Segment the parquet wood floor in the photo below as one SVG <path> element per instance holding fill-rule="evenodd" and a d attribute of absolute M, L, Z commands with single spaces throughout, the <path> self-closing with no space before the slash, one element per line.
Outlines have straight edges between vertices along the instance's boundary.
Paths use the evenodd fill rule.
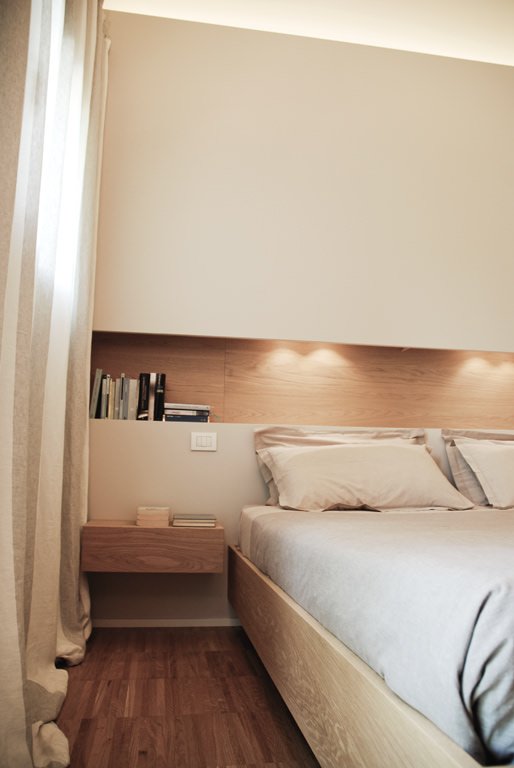
<path fill-rule="evenodd" d="M 318 764 L 241 628 L 96 629 L 88 644 L 88 650 L 84 663 L 70 669 L 68 694 L 58 719 L 58 724 L 70 741 L 71 768 L 320 768 Z"/>

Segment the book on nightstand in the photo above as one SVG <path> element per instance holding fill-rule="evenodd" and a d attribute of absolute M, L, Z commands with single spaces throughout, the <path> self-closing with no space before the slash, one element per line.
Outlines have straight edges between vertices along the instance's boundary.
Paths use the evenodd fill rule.
<path fill-rule="evenodd" d="M 169 522 L 170 511 L 169 507 L 147 507 L 139 506 L 137 509 L 136 525 L 146 527 L 169 527 Z"/>
<path fill-rule="evenodd" d="M 206 513 L 181 514 L 177 513 L 173 515 L 172 526 L 179 527 L 216 527 L 216 517 L 212 514 Z"/>

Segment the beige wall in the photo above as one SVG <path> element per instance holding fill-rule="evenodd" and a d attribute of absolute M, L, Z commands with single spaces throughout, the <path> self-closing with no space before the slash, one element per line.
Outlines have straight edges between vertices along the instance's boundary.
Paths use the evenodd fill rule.
<path fill-rule="evenodd" d="M 112 12 L 108 16 L 112 41 L 102 190 L 95 328 L 108 330 L 334 341 L 346 343 L 514 351 L 513 257 L 514 229 L 514 142 L 514 68 L 375 48 L 161 19 Z"/>
<path fill-rule="evenodd" d="M 172 512 L 213 512 L 225 529 L 226 544 L 237 543 L 239 515 L 244 504 L 263 503 L 266 499 L 266 487 L 260 477 L 253 448 L 253 425 L 146 423 L 94 420 L 90 424 L 90 472 L 89 519 L 135 519 L 137 505 L 163 505 L 171 507 Z M 226 600 L 226 569 L 223 575 L 139 574 L 90 574 L 93 617 L 95 624 L 152 625 L 209 623 L 220 624 L 234 622 L 234 614 Z M 214 452 L 191 452 L 190 447 L 191 431 L 215 431 L 218 436 L 218 450 Z"/>

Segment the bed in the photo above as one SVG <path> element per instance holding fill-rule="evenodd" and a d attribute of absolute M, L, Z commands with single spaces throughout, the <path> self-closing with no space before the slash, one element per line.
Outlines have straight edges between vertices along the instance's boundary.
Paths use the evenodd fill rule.
<path fill-rule="evenodd" d="M 499 486 L 505 508 L 478 507 L 466 497 L 463 504 L 450 491 L 451 505 L 391 506 L 363 505 L 356 509 L 313 509 L 309 490 L 294 499 L 308 509 L 291 509 L 275 504 L 304 483 L 304 492 L 312 479 L 300 461 L 300 476 L 293 471 L 290 489 L 279 472 L 263 473 L 267 482 L 279 480 L 267 507 L 249 507 L 242 516 L 240 548 L 230 548 L 229 597 L 251 640 L 323 767 L 368 768 L 504 765 L 514 762 L 514 518 L 506 484 Z M 512 443 L 503 445 L 509 478 Z M 492 492 L 485 476 L 478 472 L 483 487 Z M 454 436 L 444 435 L 448 446 L 455 447 Z M 374 460 L 389 455 L 371 450 Z M 344 587 L 337 592 L 331 586 L 336 583 Z"/>

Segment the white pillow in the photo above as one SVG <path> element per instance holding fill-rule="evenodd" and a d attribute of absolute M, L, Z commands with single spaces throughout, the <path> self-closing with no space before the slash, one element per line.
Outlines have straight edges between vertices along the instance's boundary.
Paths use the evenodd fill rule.
<path fill-rule="evenodd" d="M 514 445 L 511 443 L 483 440 L 472 442 L 459 439 L 455 439 L 456 446 L 477 476 L 489 502 L 493 507 L 502 508 L 514 507 Z"/>
<path fill-rule="evenodd" d="M 470 499 L 477 506 L 484 506 L 490 503 L 475 473 L 455 444 L 455 439 L 468 443 L 474 443 L 485 440 L 499 442 L 508 441 L 514 445 L 514 431 L 494 431 L 451 429 L 442 429 L 441 434 L 445 442 L 448 459 L 456 487 L 465 497 Z"/>
<path fill-rule="evenodd" d="M 476 475 L 460 451 L 457 445 L 447 444 L 446 449 L 447 454 L 452 474 L 456 487 L 464 496 L 472 501 L 477 506 L 486 506 L 489 502 L 479 481 Z"/>
<path fill-rule="evenodd" d="M 280 506 L 307 511 L 320 511 L 325 509 L 369 507 L 373 508 L 438 507 L 456 509 L 470 509 L 473 505 L 453 487 L 430 456 L 424 445 L 379 444 L 352 444 L 317 447 L 274 447 L 261 451 L 261 457 L 270 469 L 278 490 Z"/>
<path fill-rule="evenodd" d="M 264 451 L 269 448 L 280 446 L 303 446 L 310 447 L 352 443 L 387 442 L 406 444 L 425 444 L 425 433 L 423 429 L 415 428 L 339 428 L 335 430 L 329 430 L 320 428 L 277 426 L 255 429 L 254 438 L 258 465 L 261 473 L 268 487 L 269 497 L 266 504 L 271 505 L 278 505 L 278 491 L 270 470 L 266 463 Z"/>

